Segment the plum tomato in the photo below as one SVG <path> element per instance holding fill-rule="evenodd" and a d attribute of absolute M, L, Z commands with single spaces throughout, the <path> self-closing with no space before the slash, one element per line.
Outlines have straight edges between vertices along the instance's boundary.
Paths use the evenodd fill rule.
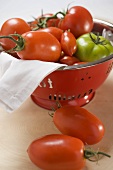
<path fill-rule="evenodd" d="M 63 32 L 61 36 L 61 47 L 65 54 L 71 56 L 76 52 L 77 46 L 76 39 L 73 34 L 69 31 L 68 32 L 67 30 Z"/>
<path fill-rule="evenodd" d="M 2 24 L 1 29 L 1 33 L 2 37 L 3 35 L 7 36 L 7 35 L 16 33 L 18 34 L 22 34 L 31 30 L 31 29 L 28 23 L 21 18 L 11 18 L 7 20 Z M 9 50 L 15 46 L 15 43 L 9 39 L 3 38 L 4 39 L 0 39 L 0 42 L 5 50 Z M 15 36 L 14 38 L 16 38 Z"/>
<path fill-rule="evenodd" d="M 73 137 L 60 134 L 50 134 L 37 139 L 32 142 L 29 146 L 27 151 L 30 159 L 33 163 L 41 169 L 48 170 L 80 170 L 85 166 L 84 151 L 84 146 L 83 142 L 79 139 Z"/>
<path fill-rule="evenodd" d="M 45 32 L 34 31 L 30 31 L 21 35 L 24 40 L 24 48 L 22 50 L 18 51 L 17 52 L 18 56 L 22 59 L 31 60 L 39 60 L 43 61 L 54 62 L 58 61 L 61 53 L 61 46 L 58 40 L 52 34 Z"/>
<path fill-rule="evenodd" d="M 103 155 L 110 158 L 111 156 L 101 151 L 94 151 L 91 149 L 89 149 L 85 148 L 83 142 L 79 139 L 74 137 L 61 134 L 48 134 L 50 135 L 46 135 L 32 141 L 28 147 L 27 152 L 30 159 L 32 163 L 33 163 L 39 168 L 45 170 L 82 170 L 86 163 L 86 159 L 88 159 L 90 161 L 96 161 L 96 162 L 100 159 L 99 155 Z"/>
<path fill-rule="evenodd" d="M 55 111 L 53 118 L 53 121 L 54 123 L 61 133 L 81 139 L 85 145 L 86 144 L 91 145 L 100 142 L 104 135 L 105 131 L 104 125 L 103 124 L 95 115 L 91 113 L 87 110 L 78 106 L 74 106 L 66 105 L 68 106 L 63 106 Z"/>

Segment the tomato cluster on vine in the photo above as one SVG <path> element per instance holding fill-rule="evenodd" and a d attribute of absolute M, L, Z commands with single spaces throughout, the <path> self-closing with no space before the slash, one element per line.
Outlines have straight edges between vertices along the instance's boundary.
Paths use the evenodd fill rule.
<path fill-rule="evenodd" d="M 4 50 L 14 54 L 14 52 L 16 53 L 18 57 L 22 59 L 39 60 L 46 61 L 63 63 L 69 65 L 80 62 L 80 60 L 74 56 L 75 53 L 77 49 L 77 45 L 76 38 L 81 35 L 85 33 L 87 33 L 91 31 L 93 27 L 93 20 L 92 16 L 89 11 L 85 8 L 80 6 L 73 6 L 65 12 L 58 12 L 55 14 L 43 14 L 35 19 L 34 21 L 28 23 L 22 19 L 20 18 L 11 18 L 4 22 L 1 28 L 1 33 L 0 42 Z M 58 17 L 60 13 L 61 17 Z M 84 16 L 83 18 L 83 14 L 84 12 Z"/>
<path fill-rule="evenodd" d="M 5 21 L 1 28 L 0 35 L 0 43 L 3 49 L 7 52 L 11 53 L 12 55 L 22 59 L 29 60 L 40 60 L 50 62 L 56 62 L 69 65 L 78 64 L 82 62 L 87 62 L 94 61 L 113 54 L 113 48 L 112 44 L 108 40 L 101 36 L 95 35 L 91 32 L 93 28 L 94 24 L 93 18 L 90 12 L 85 8 L 81 6 L 73 6 L 64 12 L 60 11 L 54 14 L 49 13 L 47 14 L 43 14 L 37 17 L 34 21 L 28 22 L 28 23 L 21 18 L 11 18 Z"/>

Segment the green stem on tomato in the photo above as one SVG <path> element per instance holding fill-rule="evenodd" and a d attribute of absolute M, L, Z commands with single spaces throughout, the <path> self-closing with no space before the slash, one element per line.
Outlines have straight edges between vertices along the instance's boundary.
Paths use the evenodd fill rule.
<path fill-rule="evenodd" d="M 58 101 L 56 101 L 57 109 L 56 109 L 53 107 L 51 107 L 52 113 L 49 113 L 49 114 L 52 118 L 54 116 L 54 112 L 58 109 L 62 107 L 61 103 Z"/>
<path fill-rule="evenodd" d="M 61 14 L 63 17 L 67 14 L 64 12 L 58 11 L 60 12 L 58 12 L 52 16 L 48 17 L 43 16 L 45 17 L 41 16 L 43 17 L 39 18 L 38 22 L 39 21 L 36 27 L 31 30 L 35 31 L 41 28 L 46 28 L 47 26 L 47 21 L 51 19 L 57 19 L 58 18 L 58 14 Z"/>
<path fill-rule="evenodd" d="M 97 152 L 90 149 L 85 149 L 84 152 L 84 157 L 90 161 L 95 162 L 97 162 L 99 159 L 99 155 L 102 155 L 110 158 L 111 156 L 103 152 L 99 151 L 97 151 Z M 95 159 L 91 159 L 94 158 L 95 157 Z"/>
<path fill-rule="evenodd" d="M 16 44 L 14 48 L 11 49 L 6 51 L 6 52 L 19 51 L 23 50 L 25 45 L 25 41 L 23 37 L 19 34 L 11 34 L 7 36 L 0 36 L 0 39 L 5 38 L 12 40 L 15 44 Z M 12 37 L 16 36 L 18 39 L 17 40 L 14 38 Z"/>
<path fill-rule="evenodd" d="M 92 33 L 89 33 L 91 39 L 96 45 L 101 44 L 102 45 L 106 45 L 105 40 L 101 41 L 99 35 L 98 31 L 96 36 L 96 34 L 95 33 L 96 37 L 97 38 L 92 38 L 94 37 L 90 34 Z"/>
<path fill-rule="evenodd" d="M 51 19 L 57 19 L 58 18 L 57 15 L 59 14 L 63 15 L 64 18 L 65 14 L 65 13 L 60 11 L 58 12 L 52 16 L 48 17 L 46 17 L 46 21 L 50 20 Z"/>

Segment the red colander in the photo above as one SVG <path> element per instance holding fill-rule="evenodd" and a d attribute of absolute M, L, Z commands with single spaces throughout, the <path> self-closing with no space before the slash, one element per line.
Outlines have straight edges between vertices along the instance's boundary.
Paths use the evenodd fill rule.
<path fill-rule="evenodd" d="M 56 101 L 60 101 L 61 105 L 77 105 L 82 106 L 90 102 L 94 95 L 97 88 L 101 86 L 108 76 L 112 69 L 113 65 L 113 55 L 108 56 L 108 57 L 100 59 L 100 60 L 84 64 L 69 66 L 67 66 L 60 70 L 57 70 L 50 74 L 45 78 L 43 80 L 40 84 L 32 94 L 31 97 L 34 102 L 38 105 L 42 107 L 50 110 L 52 107 L 57 108 Z M 109 30 L 113 32 L 113 25 L 107 22 L 101 20 L 95 19 L 94 22 L 94 26 L 93 31 L 102 33 L 103 29 Z"/>

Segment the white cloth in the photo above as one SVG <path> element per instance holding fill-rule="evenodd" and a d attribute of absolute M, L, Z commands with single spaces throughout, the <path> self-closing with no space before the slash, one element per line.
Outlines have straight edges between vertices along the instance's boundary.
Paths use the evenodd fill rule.
<path fill-rule="evenodd" d="M 0 55 L 0 107 L 5 108 L 6 111 L 8 112 L 12 112 L 21 106 L 21 105 L 32 93 L 44 78 L 49 74 L 59 68 L 66 65 L 50 62 L 46 62 L 35 60 L 20 60 L 15 58 L 4 52 L 3 51 Z"/>

